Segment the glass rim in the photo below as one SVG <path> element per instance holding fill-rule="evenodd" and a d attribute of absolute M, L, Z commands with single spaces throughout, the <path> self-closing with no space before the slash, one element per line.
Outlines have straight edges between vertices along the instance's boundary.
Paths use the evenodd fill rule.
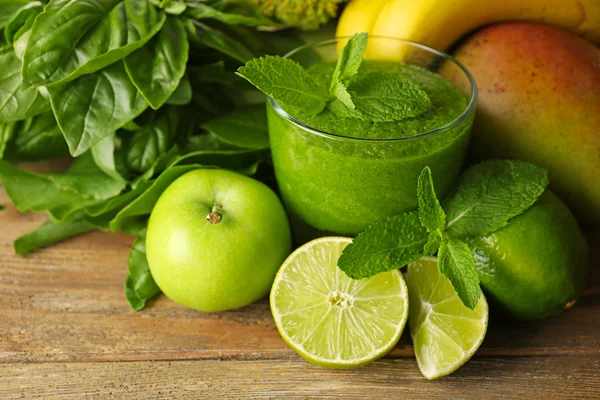
<path fill-rule="evenodd" d="M 448 131 L 458 126 L 470 116 L 473 114 L 477 103 L 478 93 L 478 89 L 474 78 L 465 66 L 447 53 L 437 50 L 425 45 L 413 41 L 385 36 L 373 35 L 369 35 L 369 39 L 373 38 L 380 39 L 389 39 L 416 47 L 442 57 L 449 60 L 459 67 L 461 71 L 465 74 L 471 87 L 471 94 L 468 105 L 462 113 L 453 120 L 446 124 L 440 127 L 414 135 L 395 138 L 365 138 L 346 136 L 329 132 L 312 127 L 294 118 L 281 108 L 273 98 L 268 97 L 268 102 L 279 115 L 300 128 L 313 134 L 331 139 L 355 142 L 388 142 L 412 140 Z M 318 42 L 305 44 L 294 49 L 283 56 L 283 58 L 289 58 L 295 54 L 306 49 L 336 43 L 341 40 L 345 40 L 350 38 L 350 36 L 344 36 Z"/>

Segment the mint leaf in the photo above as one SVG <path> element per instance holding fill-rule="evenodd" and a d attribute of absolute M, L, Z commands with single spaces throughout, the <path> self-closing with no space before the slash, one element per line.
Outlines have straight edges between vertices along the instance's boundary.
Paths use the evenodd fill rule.
<path fill-rule="evenodd" d="M 292 60 L 273 56 L 266 56 L 256 59 L 250 60 L 243 66 L 239 68 L 236 74 L 244 78 L 264 93 L 271 97 L 283 107 L 292 108 L 294 112 L 317 115 L 326 107 L 326 95 L 321 87 L 315 84 L 305 69 L 298 63 Z"/>
<path fill-rule="evenodd" d="M 430 233 L 424 248 L 424 256 L 432 256 L 437 253 L 442 241 L 443 237 L 444 236 L 440 230 L 435 230 Z"/>
<path fill-rule="evenodd" d="M 475 165 L 462 174 L 454 191 L 445 202 L 444 206 L 447 216 L 447 232 L 453 236 L 464 238 L 476 236 L 485 236 L 507 225 L 508 221 L 526 210 L 533 205 L 544 191 L 549 182 L 547 171 L 540 167 L 523 161 L 493 160 Z"/>
<path fill-rule="evenodd" d="M 418 202 L 418 207 L 419 217 L 422 224 L 430 232 L 437 230 L 444 231 L 446 226 L 446 216 L 436 196 L 430 168 L 426 166 L 421 173 L 418 180 L 417 190 Z"/>
<path fill-rule="evenodd" d="M 438 256 L 438 267 L 440 271 L 451 283 L 456 293 L 466 307 L 474 309 L 478 302 L 481 295 L 481 290 L 479 284 L 479 280 L 473 256 L 471 251 L 465 243 L 456 239 L 442 240 Z"/>
<path fill-rule="evenodd" d="M 418 116 L 424 113 L 429 107 L 431 103 L 426 93 L 410 78 L 401 75 L 382 72 L 371 72 L 366 74 L 361 74 L 355 77 L 349 87 L 349 91 L 358 111 L 370 120 L 377 122 L 390 122 Z"/>
<path fill-rule="evenodd" d="M 347 90 L 348 81 L 356 75 L 362 62 L 364 54 L 366 50 L 368 37 L 368 33 L 357 33 L 350 38 L 344 47 L 336 65 L 332 78 L 330 88 L 330 93 L 335 97 L 342 101 L 345 105 L 351 109 L 356 108 Z"/>
<path fill-rule="evenodd" d="M 350 278 L 357 279 L 370 277 L 379 273 L 399 268 L 424 256 L 424 247 L 429 239 L 426 229 L 421 225 L 417 212 L 410 212 L 378 221 L 356 237 L 343 251 L 338 261 L 338 265 Z"/>
<path fill-rule="evenodd" d="M 345 85 L 341 82 L 337 82 L 331 89 L 331 94 L 344 104 L 348 108 L 353 111 L 356 107 L 352 100 L 352 98 Z"/>

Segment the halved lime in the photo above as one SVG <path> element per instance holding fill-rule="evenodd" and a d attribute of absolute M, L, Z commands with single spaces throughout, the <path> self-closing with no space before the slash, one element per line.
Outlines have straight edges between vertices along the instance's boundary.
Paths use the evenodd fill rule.
<path fill-rule="evenodd" d="M 329 368 L 354 368 L 368 363 L 384 355 L 396 345 L 406 323 L 408 314 L 408 291 L 401 273 L 396 270 L 379 274 L 369 279 L 353 280 L 337 267 L 337 261 L 345 246 L 352 242 L 350 238 L 326 237 L 312 241 L 294 251 L 283 264 L 276 277 L 270 295 L 271 310 L 277 327 L 282 337 L 294 350 L 311 363 Z"/>
<path fill-rule="evenodd" d="M 449 281 L 438 272 L 437 257 L 424 257 L 409 265 L 406 278 L 409 292 L 410 305 L 409 310 L 409 323 L 418 365 L 424 377 L 428 379 L 434 379 L 448 375 L 460 367 L 474 354 L 481 344 L 485 336 L 488 323 L 488 306 L 485 298 L 482 294 L 476 307 L 472 310 L 465 306 L 457 296 Z"/>

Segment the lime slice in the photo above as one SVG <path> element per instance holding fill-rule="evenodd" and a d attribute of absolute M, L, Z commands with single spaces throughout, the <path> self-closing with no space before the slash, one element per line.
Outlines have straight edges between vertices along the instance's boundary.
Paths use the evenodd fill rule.
<path fill-rule="evenodd" d="M 409 315 L 409 324 L 419 367 L 424 377 L 428 379 L 434 379 L 448 375 L 460 367 L 474 354 L 481 344 L 485 336 L 488 323 L 488 306 L 483 294 L 474 310 L 467 308 L 457 296 L 449 281 L 438 271 L 437 258 L 431 257 L 424 257 L 408 266 L 407 279 L 410 300 Z"/>
<path fill-rule="evenodd" d="M 345 246 L 352 242 L 350 238 L 326 237 L 309 242 L 292 253 L 281 267 L 275 279 L 270 296 L 271 309 L 277 327 L 282 337 L 294 350 L 311 363 L 329 368 L 354 368 L 368 363 L 384 355 L 396 345 L 408 318 L 408 291 L 401 273 L 396 270 L 379 274 L 369 279 L 355 280 L 348 277 L 337 266 L 337 261 Z"/>

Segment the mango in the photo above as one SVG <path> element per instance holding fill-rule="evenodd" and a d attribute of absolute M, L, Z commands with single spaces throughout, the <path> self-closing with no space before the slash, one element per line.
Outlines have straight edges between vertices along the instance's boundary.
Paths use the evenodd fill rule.
<path fill-rule="evenodd" d="M 478 159 L 498 158 L 521 159 L 535 163 L 547 169 L 550 175 L 550 186 L 571 208 L 581 223 L 596 227 L 600 225 L 600 49 L 571 33 L 540 24 L 518 22 L 498 24 L 482 29 L 466 39 L 452 55 L 474 75 L 479 91 L 479 101 L 473 131 L 471 154 Z"/>

